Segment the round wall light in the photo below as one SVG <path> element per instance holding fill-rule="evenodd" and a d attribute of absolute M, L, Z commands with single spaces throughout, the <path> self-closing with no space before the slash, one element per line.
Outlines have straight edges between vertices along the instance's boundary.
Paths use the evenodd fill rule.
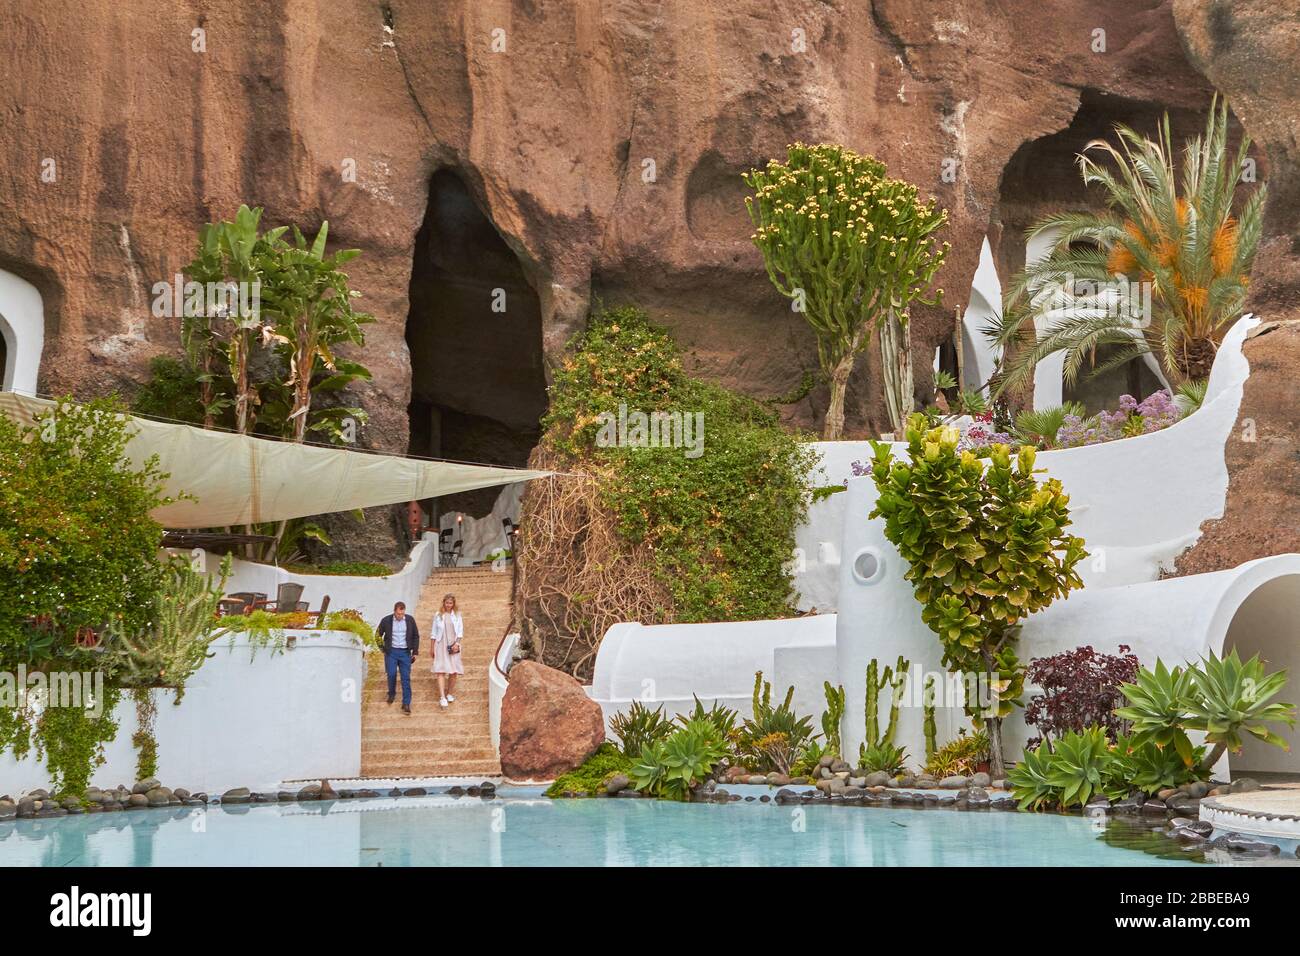
<path fill-rule="evenodd" d="M 883 576 L 884 568 L 884 560 L 876 548 L 868 547 L 858 551 L 854 557 L 852 564 L 852 571 L 855 578 L 861 584 L 873 584 Z"/>

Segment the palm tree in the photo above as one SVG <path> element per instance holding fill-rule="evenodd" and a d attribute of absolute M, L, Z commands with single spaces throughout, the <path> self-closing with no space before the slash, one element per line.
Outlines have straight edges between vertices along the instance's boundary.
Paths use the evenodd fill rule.
<path fill-rule="evenodd" d="M 1181 180 L 1176 172 L 1167 113 L 1154 142 L 1124 125 L 1116 125 L 1119 147 L 1100 139 L 1088 143 L 1077 159 L 1084 183 L 1104 188 L 1108 210 L 1064 213 L 1043 218 L 1027 232 L 1030 238 L 1046 234 L 1054 239 L 1049 253 L 1016 276 L 1004 297 L 1004 310 L 982 331 L 1005 354 L 995 383 L 997 394 L 1031 383 L 1035 364 L 1053 353 L 1065 352 L 1064 375 L 1071 384 L 1100 346 L 1117 346 L 1112 356 L 1092 372 L 1097 374 L 1141 356 L 1157 356 L 1171 385 L 1207 378 L 1224 328 L 1241 314 L 1260 231 L 1266 188 L 1262 184 L 1238 205 L 1235 192 L 1251 142 L 1244 136 L 1233 160 L 1227 152 L 1228 105 L 1215 100 L 1204 133 L 1184 145 Z M 1113 162 L 1113 169 L 1087 154 L 1094 153 Z"/>

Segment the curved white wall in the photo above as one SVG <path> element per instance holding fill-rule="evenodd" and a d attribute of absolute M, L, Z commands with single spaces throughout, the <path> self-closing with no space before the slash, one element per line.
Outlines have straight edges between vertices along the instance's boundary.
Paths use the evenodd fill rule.
<path fill-rule="evenodd" d="M 695 694 L 708 706 L 717 701 L 749 715 L 755 673 L 761 670 L 778 698 L 792 685 L 796 687 L 796 701 L 814 702 L 823 698 L 821 681 L 825 680 L 836 633 L 836 615 L 822 614 L 782 620 L 648 626 L 637 623 L 617 623 L 606 632 L 597 655 L 590 694 L 608 715 L 639 701 L 651 706 L 662 704 L 669 715 L 691 711 Z M 804 656 L 796 651 L 820 655 L 821 666 L 803 667 Z"/>
<path fill-rule="evenodd" d="M 214 644 L 215 653 L 191 679 L 182 702 L 175 706 L 171 692 L 156 690 L 157 708 L 158 776 L 166 786 L 216 793 L 240 785 L 256 790 L 276 789 L 283 781 L 359 776 L 361 752 L 361 697 L 365 671 L 362 648 L 349 633 L 286 631 L 296 644 L 278 655 L 264 648 L 254 653 L 243 634 L 224 638 Z M 136 755 L 130 739 L 136 728 L 134 701 L 126 694 L 117 711 L 119 727 L 115 740 L 106 747 L 106 763 L 92 777 L 98 787 L 131 786 L 135 779 Z M 33 754 L 18 762 L 8 753 L 0 759 L 0 792 L 13 795 L 51 785 L 44 765 Z"/>
<path fill-rule="evenodd" d="M 423 584 L 437 565 L 438 551 L 436 537 L 428 532 L 413 548 L 404 567 L 385 577 L 301 574 L 271 565 L 234 558 L 225 593 L 249 591 L 267 594 L 274 601 L 278 585 L 287 581 L 305 584 L 301 600 L 308 602 L 313 610 L 319 608 L 323 596 L 330 596 L 330 610 L 354 609 L 367 621 L 376 625 L 383 616 L 392 612 L 394 603 L 400 600 L 406 603 L 408 612 L 414 615 L 423 613 L 418 604 Z M 216 575 L 222 560 L 220 555 L 204 554 L 204 568 L 211 574 Z M 192 552 L 171 551 L 188 558 Z"/>
<path fill-rule="evenodd" d="M 44 340 L 43 298 L 34 286 L 10 272 L 0 269 L 0 332 L 6 345 L 4 367 L 0 372 L 0 389 L 20 392 L 35 395 Z"/>

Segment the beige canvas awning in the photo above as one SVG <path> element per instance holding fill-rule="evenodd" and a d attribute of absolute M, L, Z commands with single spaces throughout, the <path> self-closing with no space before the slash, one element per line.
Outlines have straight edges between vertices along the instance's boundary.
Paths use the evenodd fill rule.
<path fill-rule="evenodd" d="M 164 491 L 172 498 L 183 493 L 191 497 L 157 508 L 152 516 L 167 528 L 198 528 L 253 524 L 418 500 L 541 477 L 550 472 L 422 460 L 289 443 L 131 417 L 134 433 L 128 445 L 128 456 L 136 466 L 157 454 L 161 470 L 169 474 Z M 52 401 L 0 391 L 0 412 L 26 424 L 55 405 Z"/>

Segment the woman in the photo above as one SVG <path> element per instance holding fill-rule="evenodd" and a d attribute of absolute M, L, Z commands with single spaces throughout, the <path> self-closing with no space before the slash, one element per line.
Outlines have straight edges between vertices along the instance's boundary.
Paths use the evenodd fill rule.
<path fill-rule="evenodd" d="M 463 637 L 463 621 L 453 594 L 446 594 L 443 599 L 441 609 L 435 616 L 432 624 L 433 646 L 433 669 L 440 695 L 439 706 L 445 708 L 455 700 L 454 689 L 456 676 L 464 673 L 461 657 L 461 641 Z"/>

